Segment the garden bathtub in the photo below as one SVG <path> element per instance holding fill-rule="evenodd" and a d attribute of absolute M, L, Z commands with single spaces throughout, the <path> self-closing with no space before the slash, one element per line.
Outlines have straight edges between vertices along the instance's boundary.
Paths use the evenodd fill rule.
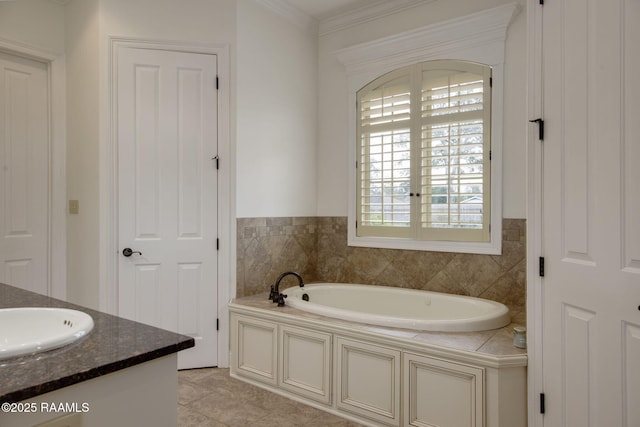
<path fill-rule="evenodd" d="M 504 327 L 510 323 L 509 309 L 501 303 L 479 298 L 435 292 L 382 286 L 332 283 L 316 283 L 298 287 L 291 287 L 281 292 L 287 296 L 286 304 L 294 308 L 321 315 L 346 320 L 375 325 L 426 331 L 451 332 L 466 332 L 490 330 Z"/>

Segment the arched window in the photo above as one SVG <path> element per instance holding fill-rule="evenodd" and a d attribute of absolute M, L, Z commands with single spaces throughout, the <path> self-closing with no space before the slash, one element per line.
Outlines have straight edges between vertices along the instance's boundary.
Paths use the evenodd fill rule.
<path fill-rule="evenodd" d="M 357 92 L 356 155 L 357 164 L 356 183 L 356 236 L 361 237 L 381 237 L 420 240 L 471 242 L 489 242 L 491 213 L 491 66 L 472 62 L 453 60 L 435 60 L 423 62 L 395 70 L 372 81 Z"/>

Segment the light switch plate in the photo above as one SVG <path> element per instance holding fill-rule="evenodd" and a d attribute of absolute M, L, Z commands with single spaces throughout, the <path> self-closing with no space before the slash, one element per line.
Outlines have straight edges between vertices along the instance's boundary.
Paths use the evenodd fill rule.
<path fill-rule="evenodd" d="M 79 214 L 79 200 L 69 200 L 69 214 Z"/>

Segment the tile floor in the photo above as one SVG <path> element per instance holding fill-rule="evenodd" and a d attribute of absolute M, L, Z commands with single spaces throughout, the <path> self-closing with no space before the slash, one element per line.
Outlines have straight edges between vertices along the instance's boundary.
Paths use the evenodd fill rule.
<path fill-rule="evenodd" d="M 254 426 L 267 427 L 271 426 L 286 427 L 358 427 L 358 424 L 280 396 L 230 377 L 228 369 L 211 368 L 179 371 L 178 412 L 178 427 L 217 427 Z"/>

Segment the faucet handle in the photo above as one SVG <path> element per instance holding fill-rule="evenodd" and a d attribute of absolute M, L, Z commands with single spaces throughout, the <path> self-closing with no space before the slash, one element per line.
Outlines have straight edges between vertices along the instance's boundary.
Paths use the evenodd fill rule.
<path fill-rule="evenodd" d="M 276 300 L 274 298 L 278 297 L 277 296 L 275 292 L 274 287 L 275 286 L 271 285 L 270 291 L 268 299 L 274 302 L 276 302 Z"/>
<path fill-rule="evenodd" d="M 279 294 L 277 301 L 278 302 L 277 306 L 280 307 L 281 307 L 285 306 L 285 302 L 284 299 L 287 298 L 287 295 L 283 294 Z"/>

